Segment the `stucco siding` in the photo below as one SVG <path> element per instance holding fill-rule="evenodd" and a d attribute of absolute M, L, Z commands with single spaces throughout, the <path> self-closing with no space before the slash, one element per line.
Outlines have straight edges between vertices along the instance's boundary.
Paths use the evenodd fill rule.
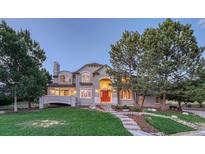
<path fill-rule="evenodd" d="M 133 106 L 134 104 L 134 100 L 121 100 L 119 101 L 120 105 L 124 105 Z"/>
<path fill-rule="evenodd" d="M 116 89 L 110 86 L 110 80 L 109 82 L 110 77 L 107 73 L 107 68 L 110 66 L 95 63 L 87 64 L 78 70 L 76 72 L 72 73 L 68 71 L 60 71 L 60 67 L 58 63 L 57 62 L 55 67 L 54 65 L 54 84 L 51 86 L 58 88 L 63 86 L 63 87 L 67 86 L 68 87 L 76 88 L 76 90 L 74 93 L 77 99 L 78 106 L 79 105 L 90 105 L 104 103 L 100 101 L 102 100 L 105 103 L 109 103 L 114 105 L 118 104 L 117 94 Z M 156 98 L 153 96 L 146 96 L 144 103 L 145 108 L 146 107 L 155 107 L 160 106 L 160 104 L 156 102 Z M 119 104 L 122 105 L 134 105 L 135 101 L 133 99 L 131 100 L 119 100 Z M 60 77 L 62 75 L 61 80 L 64 82 L 60 82 Z M 82 82 L 82 73 L 84 77 Z M 90 79 L 89 81 L 88 75 L 89 74 Z M 107 97 L 109 99 L 103 99 Z M 139 101 L 138 99 L 139 97 L 138 96 L 137 101 Z M 48 87 L 48 91 L 49 93 L 49 89 Z M 101 94 L 102 98 L 100 98 Z M 100 80 L 103 79 L 105 80 Z M 80 91 L 83 90 L 85 91 Z M 105 96 L 108 95 L 110 96 Z M 129 98 L 124 98 L 127 99 Z"/>
<path fill-rule="evenodd" d="M 157 103 L 156 98 L 155 96 L 146 96 L 144 102 L 144 107 L 160 108 L 159 107 L 161 106 L 160 103 Z M 139 97 L 138 98 L 139 100 Z"/>
<path fill-rule="evenodd" d="M 94 104 L 95 100 L 95 94 L 96 96 L 95 92 L 96 94 L 95 89 L 95 84 L 93 76 L 93 72 L 99 68 L 100 67 L 86 67 L 82 69 L 79 72 L 79 74 L 76 74 L 76 88 L 77 92 L 78 102 L 80 105 L 89 105 Z M 84 90 L 82 89 L 91 89 L 92 91 L 92 97 L 93 98 L 89 99 L 80 98 L 80 90 Z M 91 84 L 89 85 L 85 85 L 81 84 L 82 80 L 82 73 L 84 72 L 89 72 L 90 74 L 90 82 Z"/>

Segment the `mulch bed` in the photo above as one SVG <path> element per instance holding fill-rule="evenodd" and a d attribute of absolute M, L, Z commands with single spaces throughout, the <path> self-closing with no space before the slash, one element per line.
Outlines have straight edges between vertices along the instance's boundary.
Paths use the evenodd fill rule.
<path fill-rule="evenodd" d="M 128 115 L 128 117 L 132 118 L 140 127 L 143 131 L 150 133 L 155 133 L 159 132 L 159 131 L 146 122 L 143 115 Z"/>

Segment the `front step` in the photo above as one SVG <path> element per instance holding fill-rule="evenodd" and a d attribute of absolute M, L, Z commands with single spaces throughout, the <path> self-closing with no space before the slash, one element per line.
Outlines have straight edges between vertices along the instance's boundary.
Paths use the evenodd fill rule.
<path fill-rule="evenodd" d="M 103 110 L 107 112 L 113 112 L 114 111 L 111 106 L 112 105 L 100 105 Z"/>

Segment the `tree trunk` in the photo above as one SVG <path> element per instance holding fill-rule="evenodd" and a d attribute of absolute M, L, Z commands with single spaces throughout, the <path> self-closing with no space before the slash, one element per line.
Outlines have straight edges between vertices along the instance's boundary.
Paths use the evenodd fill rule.
<path fill-rule="evenodd" d="M 166 110 L 166 94 L 164 93 L 163 95 L 162 106 L 161 108 L 163 112 L 164 111 Z"/>
<path fill-rule="evenodd" d="M 178 107 L 179 111 L 182 111 L 181 101 L 178 101 Z"/>
<path fill-rule="evenodd" d="M 17 104 L 17 97 L 15 93 L 14 100 L 14 112 L 17 112 L 18 111 Z"/>
<path fill-rule="evenodd" d="M 117 90 L 117 104 L 120 105 L 120 91 L 118 87 Z"/>
<path fill-rule="evenodd" d="M 142 95 L 142 98 L 140 107 L 143 111 L 144 107 L 145 95 Z"/>
<path fill-rule="evenodd" d="M 202 107 L 202 103 L 199 103 L 200 107 L 201 109 Z"/>
<path fill-rule="evenodd" d="M 16 86 L 14 89 L 14 112 L 17 112 L 18 111 L 17 104 L 17 99 L 16 90 Z"/>
<path fill-rule="evenodd" d="M 138 104 L 138 102 L 136 98 L 136 92 L 133 92 L 132 90 L 132 97 L 134 102 L 134 106 L 137 106 Z"/>
<path fill-rule="evenodd" d="M 31 101 L 32 100 L 28 99 L 28 107 L 30 110 L 31 106 Z"/>

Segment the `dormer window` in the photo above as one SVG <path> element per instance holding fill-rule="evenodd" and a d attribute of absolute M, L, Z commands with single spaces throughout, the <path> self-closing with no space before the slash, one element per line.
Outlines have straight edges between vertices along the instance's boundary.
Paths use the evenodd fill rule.
<path fill-rule="evenodd" d="M 66 82 L 65 79 L 65 75 L 60 75 L 60 81 L 61 83 L 65 83 Z"/>
<path fill-rule="evenodd" d="M 88 72 L 83 72 L 82 74 L 82 78 L 81 82 L 84 83 L 89 83 L 90 81 L 90 73 Z"/>

